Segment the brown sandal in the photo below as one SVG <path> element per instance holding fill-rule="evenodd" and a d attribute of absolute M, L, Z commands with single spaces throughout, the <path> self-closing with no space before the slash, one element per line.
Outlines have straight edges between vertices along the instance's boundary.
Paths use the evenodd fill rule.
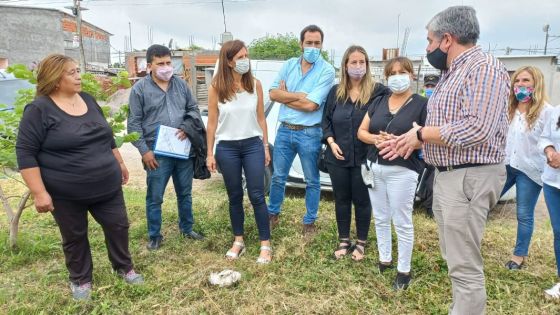
<path fill-rule="evenodd" d="M 360 261 L 364 259 L 365 257 L 364 252 L 365 254 L 366 241 L 364 241 L 358 240 L 355 245 L 354 247 L 354 251 L 352 254 L 352 260 L 356 261 Z M 357 251 L 361 256 L 361 258 L 357 258 L 355 252 Z"/>
<path fill-rule="evenodd" d="M 353 246 L 350 240 L 351 239 L 339 239 L 340 243 L 333 254 L 333 258 L 336 260 L 337 260 L 341 259 L 349 254 L 353 248 Z M 339 250 L 345 250 L 345 252 L 339 255 L 336 254 L 337 251 L 341 251 Z"/>

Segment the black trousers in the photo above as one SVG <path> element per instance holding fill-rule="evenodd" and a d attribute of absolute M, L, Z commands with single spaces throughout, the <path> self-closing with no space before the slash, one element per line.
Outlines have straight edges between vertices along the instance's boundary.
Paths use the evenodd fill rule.
<path fill-rule="evenodd" d="M 54 210 L 52 214 L 59 228 L 62 237 L 64 254 L 70 280 L 77 284 L 81 284 L 92 281 L 92 272 L 93 266 L 88 236 L 88 210 L 92 216 L 103 228 L 109 259 L 115 271 L 129 272 L 133 267 L 132 261 L 128 246 L 128 232 L 129 224 L 122 190 L 120 188 L 116 193 L 100 198 L 76 200 L 53 199 Z"/>
<path fill-rule="evenodd" d="M 367 187 L 363 182 L 360 166 L 354 167 L 340 167 L 333 164 L 328 164 L 328 171 L 331 179 L 335 201 L 335 207 L 339 238 L 350 238 L 350 228 L 352 215 L 351 211 L 353 203 L 355 210 L 355 220 L 358 240 L 367 240 L 372 214 L 372 210 Z"/>

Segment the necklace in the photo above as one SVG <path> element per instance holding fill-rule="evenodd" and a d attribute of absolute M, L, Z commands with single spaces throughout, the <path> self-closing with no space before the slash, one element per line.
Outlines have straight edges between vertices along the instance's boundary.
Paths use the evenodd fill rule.
<path fill-rule="evenodd" d="M 76 96 L 75 94 L 72 98 L 71 102 L 66 101 L 68 100 L 63 100 L 62 98 L 58 97 L 58 102 L 66 108 L 70 108 L 74 109 L 77 102 L 76 101 Z"/>
<path fill-rule="evenodd" d="M 389 111 L 393 114 L 394 114 L 400 110 L 403 106 L 409 103 L 412 99 L 412 95 L 410 95 L 404 100 L 405 101 L 401 103 L 399 99 L 399 105 L 392 107 L 389 103 Z M 394 101 L 396 101 L 395 99 Z"/>

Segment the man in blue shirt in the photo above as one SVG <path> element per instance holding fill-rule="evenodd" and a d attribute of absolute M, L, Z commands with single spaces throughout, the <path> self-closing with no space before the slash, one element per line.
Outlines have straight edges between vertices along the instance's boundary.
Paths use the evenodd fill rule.
<path fill-rule="evenodd" d="M 198 240 L 204 239 L 202 235 L 193 231 L 192 195 L 191 194 L 194 171 L 193 160 L 193 150 L 191 146 L 191 156 L 187 160 L 165 156 L 155 155 L 152 150 L 157 134 L 157 128 L 161 125 L 177 128 L 177 137 L 181 140 L 199 135 L 187 134 L 185 130 L 192 130 L 191 125 L 195 123 L 190 117 L 200 117 L 199 111 L 195 97 L 182 79 L 174 75 L 171 60 L 171 52 L 167 47 L 160 45 L 153 45 L 148 48 L 146 57 L 150 74 L 138 81 L 132 88 L 129 100 L 129 111 L 127 127 L 129 133 L 136 132 L 140 133 L 140 138 L 133 143 L 142 156 L 142 161 L 147 173 L 146 211 L 149 240 L 148 249 L 155 250 L 159 248 L 162 240 L 161 230 L 161 207 L 164 192 L 170 177 L 172 177 L 177 198 L 179 225 L 182 236 Z"/>
<path fill-rule="evenodd" d="M 281 123 L 275 139 L 273 155 L 273 167 L 274 171 L 270 190 L 269 213 L 272 228 L 278 223 L 285 190 L 286 180 L 291 166 L 296 154 L 298 154 L 302 165 L 306 186 L 306 194 L 305 201 L 307 211 L 303 219 L 303 234 L 313 234 L 316 229 L 314 223 L 317 218 L 320 190 L 319 171 L 317 163 L 321 146 L 322 131 L 320 126 L 324 104 L 328 93 L 334 82 L 335 71 L 332 65 L 325 61 L 321 55 L 321 50 L 324 38 L 323 31 L 315 25 L 309 25 L 300 32 L 300 45 L 303 53 L 301 57 L 289 59 L 285 62 L 270 90 L 270 99 L 277 102 L 282 103 L 278 118 Z"/>

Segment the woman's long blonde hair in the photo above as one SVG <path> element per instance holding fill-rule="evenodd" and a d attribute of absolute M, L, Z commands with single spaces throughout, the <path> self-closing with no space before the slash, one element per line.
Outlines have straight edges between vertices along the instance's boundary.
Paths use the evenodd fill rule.
<path fill-rule="evenodd" d="M 512 121 L 519 103 L 514 92 L 514 83 L 517 77 L 523 72 L 527 72 L 532 76 L 534 83 L 534 90 L 531 101 L 526 113 L 526 120 L 528 125 L 528 129 L 531 129 L 538 118 L 543 107 L 548 98 L 545 92 L 544 83 L 544 77 L 542 72 L 537 68 L 533 66 L 525 66 L 516 70 L 512 76 L 511 82 L 508 113 L 510 122 Z"/>
<path fill-rule="evenodd" d="M 358 52 L 364 55 L 366 63 L 366 72 L 360 82 L 360 93 L 356 103 L 360 107 L 368 103 L 372 95 L 374 89 L 375 83 L 371 74 L 368 55 L 363 47 L 355 45 L 352 45 L 346 50 L 342 59 L 340 70 L 340 81 L 336 93 L 337 101 L 346 101 L 351 97 L 349 92 L 352 88 L 350 78 L 347 72 L 347 64 L 351 53 Z"/>
<path fill-rule="evenodd" d="M 37 70 L 37 74 L 36 97 L 50 95 L 54 91 L 55 91 L 64 74 L 65 69 L 65 65 L 69 62 L 77 63 L 76 61 L 70 57 L 60 54 L 51 54 L 43 59 L 39 64 Z"/>

